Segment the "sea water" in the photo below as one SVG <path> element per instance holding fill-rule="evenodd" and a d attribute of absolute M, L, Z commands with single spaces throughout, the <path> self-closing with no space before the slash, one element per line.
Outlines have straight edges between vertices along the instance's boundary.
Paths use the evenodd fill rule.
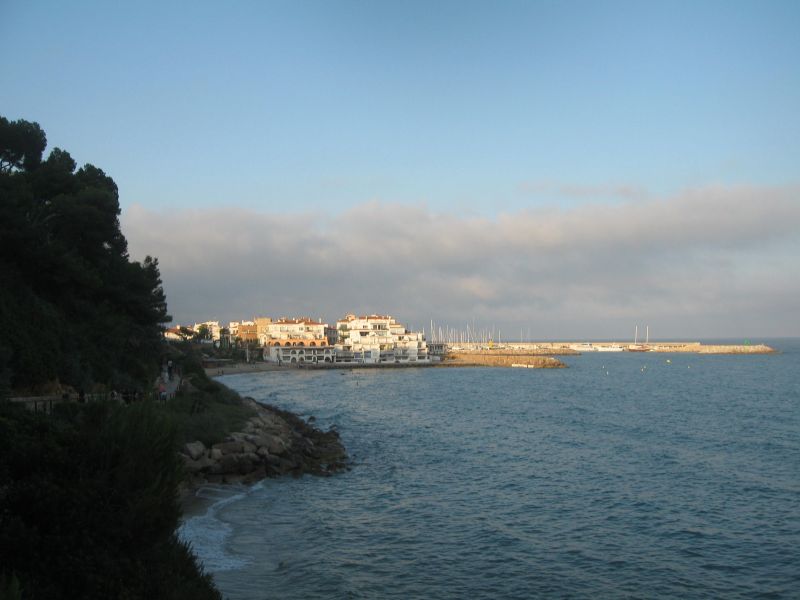
<path fill-rule="evenodd" d="M 549 597 L 800 598 L 800 340 L 772 340 L 781 354 L 744 356 L 635 353 L 594 353 L 564 358 L 570 368 L 558 370 L 471 368 L 272 372 L 221 377 L 222 382 L 243 394 L 316 419 L 318 427 L 336 426 L 352 460 L 350 471 L 327 478 L 308 477 L 265 480 L 251 487 L 208 487 L 206 505 L 186 518 L 180 534 L 191 543 L 227 598 L 235 599 L 288 598 L 514 598 Z"/>

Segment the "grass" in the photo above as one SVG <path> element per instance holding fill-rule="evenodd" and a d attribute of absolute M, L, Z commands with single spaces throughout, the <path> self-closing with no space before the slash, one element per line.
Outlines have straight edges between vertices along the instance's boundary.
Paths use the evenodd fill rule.
<path fill-rule="evenodd" d="M 177 430 L 177 440 L 180 445 L 198 440 L 208 446 L 221 441 L 231 432 L 241 430 L 246 421 L 256 414 L 252 408 L 244 404 L 242 398 L 235 392 L 207 377 L 199 362 L 191 357 L 187 357 L 182 365 L 183 377 L 188 383 L 188 390 L 182 391 L 166 404 L 166 410 L 172 419 Z"/>

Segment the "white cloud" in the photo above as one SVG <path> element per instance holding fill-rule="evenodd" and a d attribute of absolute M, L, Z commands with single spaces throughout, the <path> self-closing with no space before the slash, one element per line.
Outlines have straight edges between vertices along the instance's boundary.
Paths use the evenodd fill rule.
<path fill-rule="evenodd" d="M 603 337 L 627 334 L 635 323 L 649 323 L 664 336 L 800 335 L 796 308 L 800 290 L 800 187 L 695 189 L 671 198 L 582 205 L 570 209 L 544 208 L 501 214 L 495 218 L 434 213 L 424 206 L 369 202 L 338 214 L 276 214 L 233 209 L 156 212 L 135 205 L 123 214 L 123 226 L 133 257 L 158 256 L 172 314 L 179 323 L 214 317 L 224 320 L 262 314 L 277 316 L 301 314 L 333 320 L 348 311 L 389 313 L 419 328 L 431 319 L 458 325 L 476 320 L 518 333 L 521 327 L 540 337 Z"/>

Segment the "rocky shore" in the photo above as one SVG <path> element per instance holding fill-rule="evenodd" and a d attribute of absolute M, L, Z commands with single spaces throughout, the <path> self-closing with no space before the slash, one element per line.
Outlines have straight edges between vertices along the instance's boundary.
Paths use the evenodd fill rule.
<path fill-rule="evenodd" d="M 289 474 L 298 476 L 306 473 L 325 476 L 347 468 L 347 455 L 335 428 L 323 431 L 313 426 L 313 417 L 306 421 L 298 416 L 272 406 L 259 404 L 253 398 L 243 398 L 244 402 L 257 413 L 245 423 L 241 431 L 230 432 L 224 440 L 209 447 L 198 441 L 185 444 L 181 451 L 188 477 L 183 494 L 188 495 L 194 489 L 207 483 L 252 483 L 266 477 L 274 477 Z"/>

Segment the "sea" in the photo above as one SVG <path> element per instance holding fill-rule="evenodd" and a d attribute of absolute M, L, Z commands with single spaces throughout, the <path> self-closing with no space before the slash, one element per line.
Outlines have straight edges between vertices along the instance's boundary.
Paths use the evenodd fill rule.
<path fill-rule="evenodd" d="M 350 456 L 350 470 L 333 476 L 268 479 L 251 486 L 206 486 L 185 515 L 179 535 L 189 542 L 227 599 L 452 598 L 800 598 L 800 339 L 761 340 L 780 351 L 769 356 L 632 353 L 593 353 L 564 357 L 568 369 L 456 368 L 263 372 L 220 377 L 221 382 L 243 394 L 314 419 L 317 426 L 337 428 Z"/>

